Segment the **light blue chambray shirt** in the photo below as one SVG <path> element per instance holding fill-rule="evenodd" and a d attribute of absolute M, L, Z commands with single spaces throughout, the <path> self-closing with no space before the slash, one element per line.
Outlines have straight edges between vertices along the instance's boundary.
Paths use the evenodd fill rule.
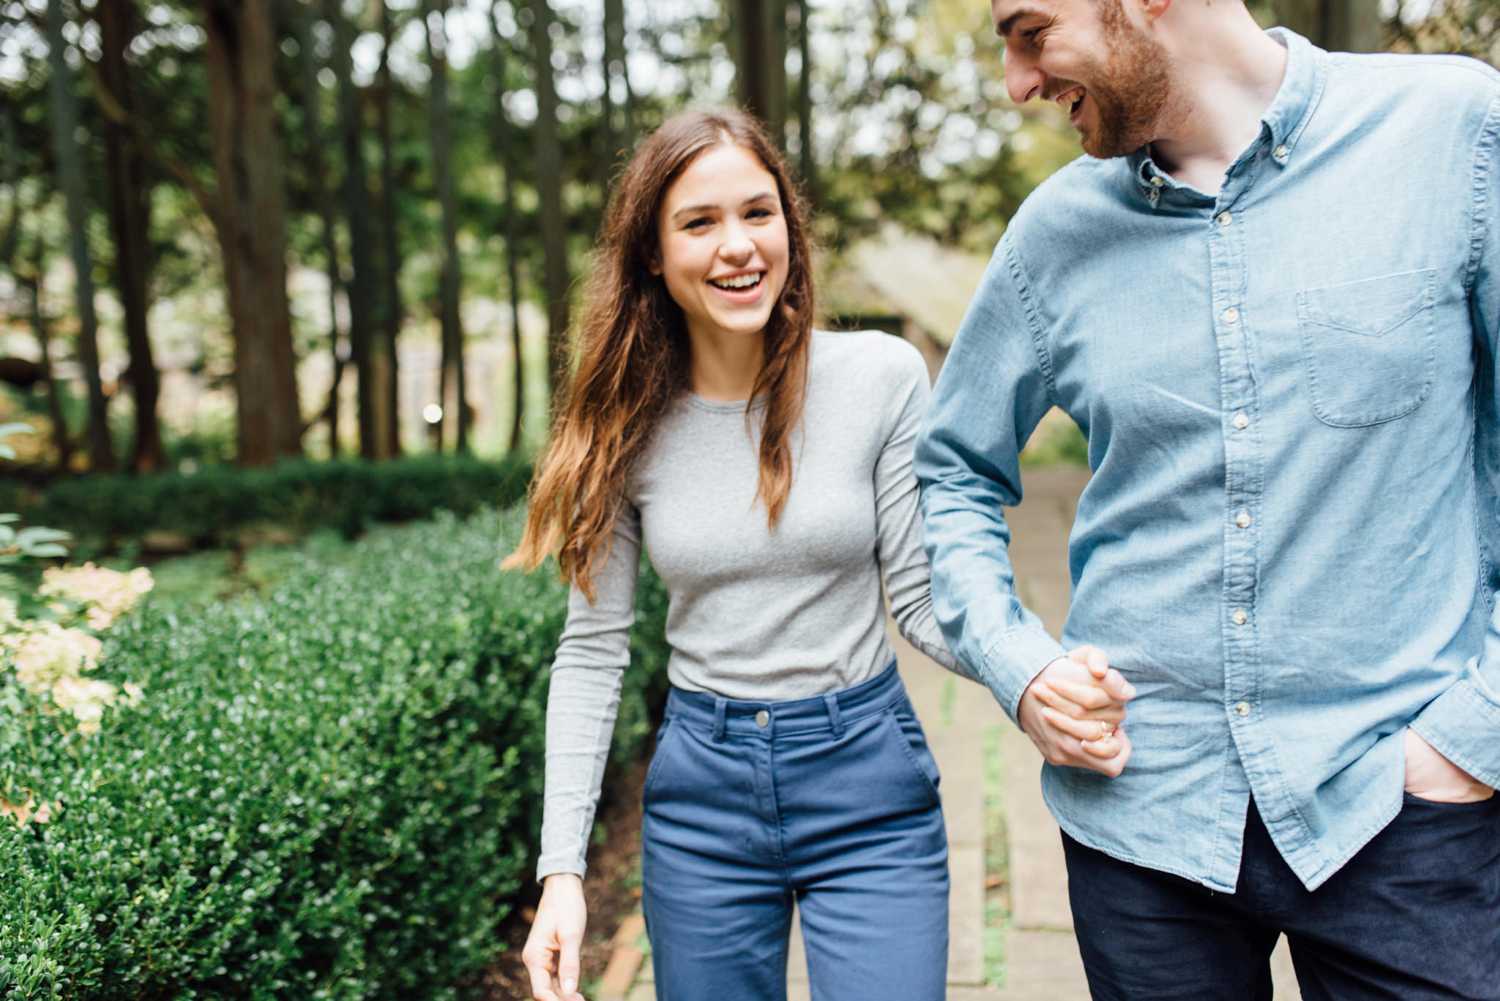
<path fill-rule="evenodd" d="M 1405 726 L 1484 783 L 1500 786 L 1500 623 L 1492 611 L 1500 570 L 1500 440 L 1494 363 L 1500 326 L 1500 74 L 1463 58 L 1328 54 L 1289 31 L 1271 32 L 1289 51 L 1288 70 L 1255 142 L 1233 163 L 1216 198 L 1162 174 L 1145 152 L 1114 160 L 1079 159 L 1028 198 L 999 244 L 944 367 L 917 451 L 936 614 L 954 653 L 983 675 L 1012 719 L 1027 683 L 1067 646 L 1098 644 L 1138 690 L 1126 723 L 1136 752 L 1119 779 L 1048 765 L 1042 779 L 1047 802 L 1069 835 L 1112 856 L 1232 893 L 1237 883 L 1247 806 L 1251 795 L 1284 859 L 1310 889 L 1322 884 L 1401 810 Z M 1074 600 L 1060 646 L 1016 597 L 1002 507 L 1022 498 L 1018 453 L 1050 405 L 1066 410 L 1086 432 L 1092 473 L 1069 541 Z"/>

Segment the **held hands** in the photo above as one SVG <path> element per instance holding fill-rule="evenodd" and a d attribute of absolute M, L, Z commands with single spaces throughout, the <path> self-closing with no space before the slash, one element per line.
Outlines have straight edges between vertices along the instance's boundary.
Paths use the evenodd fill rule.
<path fill-rule="evenodd" d="M 1018 711 L 1019 724 L 1049 764 L 1082 768 L 1116 778 L 1123 771 L 1133 749 L 1122 727 L 1126 704 L 1136 692 L 1118 671 L 1110 667 L 1104 651 L 1085 645 L 1048 664 L 1023 692 Z"/>
<path fill-rule="evenodd" d="M 1454 804 L 1478 802 L 1495 796 L 1495 790 L 1477 780 L 1450 761 L 1413 730 L 1407 728 L 1404 733 L 1406 765 L 1405 780 L 1405 791 L 1415 797 L 1433 802 Z"/>
<path fill-rule="evenodd" d="M 531 980 L 533 1001 L 585 1001 L 577 989 L 580 978 L 580 949 L 586 924 L 586 907 L 581 878 L 572 874 L 560 873 L 545 877 L 542 897 L 521 957 Z"/>

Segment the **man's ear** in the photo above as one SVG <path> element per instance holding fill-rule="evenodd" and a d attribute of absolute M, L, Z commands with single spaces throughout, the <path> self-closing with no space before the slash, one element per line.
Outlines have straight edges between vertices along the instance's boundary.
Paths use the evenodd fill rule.
<path fill-rule="evenodd" d="M 1173 0 L 1136 0 L 1142 13 L 1150 21 L 1154 21 L 1166 14 L 1172 4 Z"/>

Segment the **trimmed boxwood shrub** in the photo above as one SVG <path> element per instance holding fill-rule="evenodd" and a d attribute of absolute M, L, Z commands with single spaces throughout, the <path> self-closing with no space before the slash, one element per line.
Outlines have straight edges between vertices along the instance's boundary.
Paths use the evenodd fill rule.
<path fill-rule="evenodd" d="M 92 475 L 55 482 L 36 499 L 17 498 L 27 521 L 66 529 L 92 545 L 113 545 L 157 529 L 181 535 L 196 545 L 226 545 L 245 526 L 271 524 L 299 534 L 321 527 L 336 527 L 351 537 L 372 523 L 423 519 L 442 509 L 465 516 L 483 507 L 504 508 L 523 498 L 532 468 L 521 457 L 495 461 L 445 456 L 425 456 L 375 463 L 355 459 L 328 461 L 289 461 L 264 469 L 212 466 L 191 474 Z"/>
<path fill-rule="evenodd" d="M 12 998 L 455 998 L 473 994 L 479 973 L 497 958 L 496 927 L 534 864 L 543 774 L 542 742 L 547 671 L 565 616 L 565 591 L 553 571 L 522 575 L 497 571 L 496 558 L 519 534 L 520 512 L 513 511 L 383 530 L 329 562 L 308 558 L 270 598 L 232 602 L 186 618 L 149 603 L 110 632 L 99 676 L 143 683 L 144 703 L 107 712 L 99 735 L 63 738 L 34 713 L 0 715 L 0 789 L 29 789 L 63 807 L 48 825 L 0 823 L 0 995 Z M 665 688 L 665 592 L 643 571 L 639 614 L 616 734 L 615 761 L 639 756 Z"/>

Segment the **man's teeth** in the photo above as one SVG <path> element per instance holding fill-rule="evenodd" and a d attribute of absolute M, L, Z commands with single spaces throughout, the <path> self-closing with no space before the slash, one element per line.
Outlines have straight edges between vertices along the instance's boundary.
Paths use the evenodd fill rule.
<path fill-rule="evenodd" d="M 742 289 L 752 287 L 758 284 L 761 279 L 761 274 L 748 274 L 725 279 L 711 280 L 712 284 L 725 289 Z"/>

